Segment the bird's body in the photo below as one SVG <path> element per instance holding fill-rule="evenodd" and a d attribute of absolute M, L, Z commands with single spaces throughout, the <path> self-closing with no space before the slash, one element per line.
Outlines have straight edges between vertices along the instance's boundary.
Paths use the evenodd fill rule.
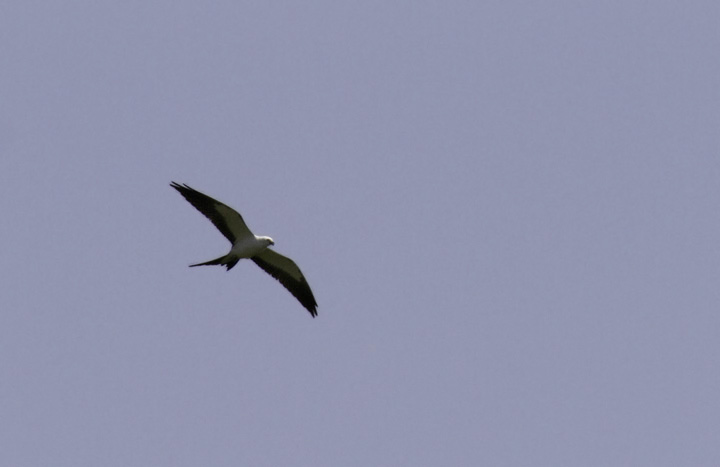
<path fill-rule="evenodd" d="M 182 196 L 211 221 L 232 244 L 231 249 L 226 255 L 206 262 L 191 265 L 190 267 L 208 265 L 225 265 L 228 271 L 234 267 L 240 259 L 250 259 L 273 277 L 282 283 L 314 317 L 317 316 L 317 304 L 308 283 L 297 265 L 290 259 L 268 248 L 275 243 L 272 238 L 264 236 L 256 236 L 251 232 L 238 212 L 222 203 L 186 185 L 182 185 L 172 182 L 171 186 L 179 192 Z"/>
<path fill-rule="evenodd" d="M 253 236 L 253 237 L 244 238 L 232 246 L 229 254 L 241 259 L 248 259 L 260 253 L 269 246 L 275 244 L 270 237 Z"/>

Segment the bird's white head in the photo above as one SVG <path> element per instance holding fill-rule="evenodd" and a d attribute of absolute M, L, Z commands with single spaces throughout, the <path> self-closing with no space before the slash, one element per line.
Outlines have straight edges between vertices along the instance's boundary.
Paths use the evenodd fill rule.
<path fill-rule="evenodd" d="M 257 238 L 266 244 L 266 246 L 274 245 L 274 242 L 272 238 L 265 236 Z"/>

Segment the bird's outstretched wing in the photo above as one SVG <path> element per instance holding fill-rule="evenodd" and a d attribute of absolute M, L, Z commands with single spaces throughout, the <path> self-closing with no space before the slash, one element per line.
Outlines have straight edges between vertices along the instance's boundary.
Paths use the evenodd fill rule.
<path fill-rule="evenodd" d="M 235 244 L 238 239 L 253 235 L 238 212 L 224 204 L 196 190 L 185 184 L 181 185 L 173 181 L 170 185 L 174 188 L 191 204 L 199 211 L 206 216 L 231 243 Z"/>
<path fill-rule="evenodd" d="M 251 258 L 257 265 L 277 280 L 310 312 L 313 317 L 317 316 L 317 304 L 309 285 L 306 280 L 301 271 L 294 261 L 270 249 L 265 250 Z"/>

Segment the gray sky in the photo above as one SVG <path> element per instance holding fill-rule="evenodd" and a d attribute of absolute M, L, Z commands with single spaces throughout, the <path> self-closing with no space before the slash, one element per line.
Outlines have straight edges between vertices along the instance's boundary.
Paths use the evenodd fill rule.
<path fill-rule="evenodd" d="M 119 2 L 9 0 L 0 5 L 0 248 L 0 464 L 16 466 L 611 466 L 716 465 L 720 456 L 720 90 L 718 2 L 562 1 L 536 2 L 501 1 Z M 299 262 L 320 304 L 314 320 L 286 290 L 249 260 L 232 269 L 186 267 L 224 254 L 230 245 L 202 215 L 167 185 L 172 180 L 189 184 L 239 210 L 256 234 L 273 236 L 278 250 Z"/>

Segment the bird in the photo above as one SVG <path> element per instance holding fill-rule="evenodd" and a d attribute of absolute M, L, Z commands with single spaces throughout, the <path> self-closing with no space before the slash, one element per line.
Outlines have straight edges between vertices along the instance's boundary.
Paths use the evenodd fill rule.
<path fill-rule="evenodd" d="M 308 310 L 314 319 L 317 315 L 317 303 L 310 287 L 301 270 L 293 260 L 276 252 L 268 247 L 275 245 L 273 239 L 267 236 L 255 236 L 247 226 L 240 213 L 226 205 L 192 188 L 186 184 L 179 184 L 173 181 L 170 186 L 176 190 L 193 206 L 212 222 L 215 226 L 232 244 L 230 251 L 225 255 L 209 261 L 190 265 L 192 267 L 210 265 L 218 265 L 225 266 L 229 272 L 241 259 L 250 259 L 267 273 L 280 282 L 300 303 L 304 308 Z"/>

